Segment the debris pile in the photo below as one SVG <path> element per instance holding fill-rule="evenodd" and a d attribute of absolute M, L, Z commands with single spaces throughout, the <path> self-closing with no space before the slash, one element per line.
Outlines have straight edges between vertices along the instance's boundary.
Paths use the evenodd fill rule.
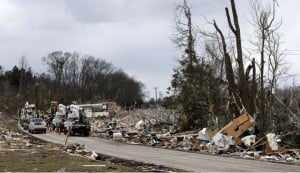
<path fill-rule="evenodd" d="M 89 149 L 86 149 L 84 144 L 80 145 L 82 144 L 75 143 L 73 144 L 69 144 L 65 147 L 65 151 L 68 153 L 77 155 L 85 157 L 92 160 L 99 160 L 100 157 L 99 156 L 96 152 L 88 150 Z"/>
<path fill-rule="evenodd" d="M 0 150 L 3 151 L 7 151 L 26 150 L 30 150 L 36 147 L 39 148 L 45 148 L 43 147 L 50 149 L 50 148 L 54 149 L 55 147 L 57 150 L 60 149 L 55 146 L 57 145 L 51 144 L 52 145 L 48 144 L 46 146 L 46 143 L 31 136 L 22 134 L 23 133 L 16 132 L 9 129 L 4 126 L 0 125 Z"/>
<path fill-rule="evenodd" d="M 25 136 L 20 133 L 15 132 L 10 130 L 4 126 L 2 125 L 0 125 L 0 136 L 1 134 L 0 141 L 0 149 L 3 150 L 11 150 L 11 151 L 19 149 L 24 149 L 32 146 L 33 142 L 29 137 L 25 135 Z"/>
<path fill-rule="evenodd" d="M 120 139 L 120 135 L 124 136 L 130 139 L 132 137 L 136 135 L 141 134 L 147 135 L 160 132 L 160 134 L 165 133 L 176 133 L 176 124 L 178 124 L 178 117 L 179 115 L 172 111 L 168 111 L 163 109 L 155 110 L 150 109 L 148 110 L 136 110 L 124 113 L 111 118 L 106 118 L 94 119 L 91 125 L 91 131 L 96 135 L 100 135 L 106 132 L 111 137 L 118 140 Z"/>
<path fill-rule="evenodd" d="M 179 129 L 177 125 L 179 116 L 172 112 L 167 113 L 163 110 L 137 110 L 120 114 L 110 118 L 94 119 L 91 126 L 93 135 L 113 139 L 113 140 L 130 144 L 137 144 L 162 148 L 168 149 L 198 152 L 208 152 L 214 154 L 227 154 L 249 159 L 295 162 L 300 162 L 300 150 L 282 149 L 278 143 L 279 141 L 279 136 L 271 133 L 258 140 L 256 136 L 252 133 L 254 130 L 255 122 L 251 116 L 245 112 L 222 128 L 213 130 L 206 128 L 199 130 L 184 132 L 179 133 Z"/>

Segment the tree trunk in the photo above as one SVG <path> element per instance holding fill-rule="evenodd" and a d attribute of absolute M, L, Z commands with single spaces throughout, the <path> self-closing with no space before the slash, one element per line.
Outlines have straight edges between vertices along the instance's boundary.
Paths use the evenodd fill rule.
<path fill-rule="evenodd" d="M 226 78 L 228 82 L 228 90 L 229 96 L 234 96 L 235 94 L 235 90 L 236 86 L 235 85 L 234 74 L 232 66 L 232 64 L 230 56 L 227 51 L 227 47 L 226 45 L 225 38 L 222 32 L 217 25 L 215 21 L 214 22 L 214 26 L 215 28 L 219 34 L 221 38 L 222 42 L 223 52 L 225 63 L 225 68 Z M 237 117 L 239 113 L 239 111 L 234 108 L 232 108 L 232 110 L 235 114 Z"/>
<path fill-rule="evenodd" d="M 233 27 L 229 13 L 228 8 L 225 8 L 227 19 L 231 30 L 234 34 L 236 39 L 237 59 L 238 66 L 238 70 L 239 84 L 238 83 L 239 89 L 239 94 L 241 98 L 243 106 L 244 106 L 247 111 L 249 108 L 249 98 L 247 81 L 244 72 L 244 67 L 243 60 L 242 47 L 240 29 L 238 20 L 238 16 L 236 11 L 235 2 L 234 0 L 231 0 L 231 5 L 233 17 L 234 26 Z"/>
<path fill-rule="evenodd" d="M 269 128 L 265 126 L 267 125 L 266 121 L 265 108 L 266 101 L 265 103 L 264 85 L 264 66 L 265 62 L 264 58 L 265 42 L 266 37 L 265 39 L 264 29 L 262 32 L 262 42 L 260 54 L 261 58 L 260 71 L 261 75 L 260 76 L 260 113 L 262 117 L 262 127 L 266 127 L 265 129 L 267 129 Z"/>
<path fill-rule="evenodd" d="M 256 70 L 255 63 L 255 59 L 253 58 L 252 62 L 253 70 L 252 85 L 251 101 L 249 102 L 251 102 L 250 113 L 249 111 L 250 115 L 252 115 L 256 113 L 256 111 L 255 101 L 257 89 L 256 76 Z"/>

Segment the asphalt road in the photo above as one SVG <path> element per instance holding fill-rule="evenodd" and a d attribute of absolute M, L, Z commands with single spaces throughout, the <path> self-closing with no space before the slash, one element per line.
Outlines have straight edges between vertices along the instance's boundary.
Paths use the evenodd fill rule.
<path fill-rule="evenodd" d="M 168 167 L 175 168 L 183 170 L 201 172 L 211 172 L 209 171 L 218 172 L 224 171 L 227 172 L 300 172 L 300 166 L 259 161 L 233 158 L 209 155 L 204 154 L 192 153 L 177 151 L 155 148 L 148 147 L 137 145 L 133 145 L 120 143 L 109 140 L 99 138 L 95 137 L 68 137 L 68 143 L 76 143 L 85 144 L 86 148 L 97 152 L 95 153 L 103 154 L 124 159 L 131 160 L 139 161 L 141 162 L 167 166 Z M 50 142 L 64 144 L 66 139 L 66 135 L 59 135 L 54 132 L 48 132 L 45 134 L 34 134 L 34 136 Z"/>

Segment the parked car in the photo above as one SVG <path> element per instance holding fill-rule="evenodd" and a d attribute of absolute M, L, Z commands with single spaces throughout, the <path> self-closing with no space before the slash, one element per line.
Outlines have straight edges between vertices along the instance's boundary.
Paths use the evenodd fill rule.
<path fill-rule="evenodd" d="M 47 133 L 46 132 L 46 122 L 41 118 L 32 118 L 30 121 L 29 125 L 28 130 L 30 133 L 37 132 Z"/>

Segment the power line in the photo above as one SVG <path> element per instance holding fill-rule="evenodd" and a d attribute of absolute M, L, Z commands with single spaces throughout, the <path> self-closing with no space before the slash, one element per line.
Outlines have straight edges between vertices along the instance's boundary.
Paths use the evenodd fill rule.
<path fill-rule="evenodd" d="M 286 49 L 286 51 L 300 51 L 300 49 Z"/>
<path fill-rule="evenodd" d="M 300 53 L 288 53 L 285 55 L 300 55 Z"/>

